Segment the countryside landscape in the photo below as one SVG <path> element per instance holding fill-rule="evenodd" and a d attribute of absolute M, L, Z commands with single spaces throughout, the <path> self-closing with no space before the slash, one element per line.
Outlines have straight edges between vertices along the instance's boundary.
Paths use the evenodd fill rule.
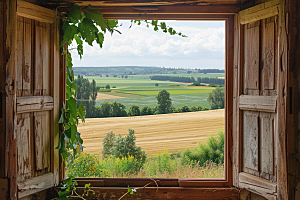
<path fill-rule="evenodd" d="M 210 73 L 197 69 L 191 70 L 148 67 L 124 67 L 117 73 L 119 67 L 110 67 L 110 72 L 105 68 L 89 70 L 87 75 L 84 68 L 75 68 L 74 72 L 77 77 L 78 92 L 77 101 L 85 106 L 87 118 L 84 123 L 79 124 L 78 129 L 84 142 L 84 151 L 72 162 L 67 165 L 67 175 L 78 176 L 107 177 L 130 177 L 189 178 L 224 178 L 224 128 L 225 124 L 224 97 L 224 71 L 216 70 Z M 219 98 L 223 99 L 223 108 L 219 102 L 212 103 Z M 153 79 L 169 79 L 173 80 L 155 80 Z M 87 170 L 82 169 L 83 163 Z M 154 70 L 155 74 L 151 74 Z"/>

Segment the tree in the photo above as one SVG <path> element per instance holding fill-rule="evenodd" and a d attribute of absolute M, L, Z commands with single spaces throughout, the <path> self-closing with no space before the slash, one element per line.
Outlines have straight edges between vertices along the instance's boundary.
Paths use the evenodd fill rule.
<path fill-rule="evenodd" d="M 151 107 L 147 106 L 146 106 L 142 108 L 141 111 L 141 115 L 152 115 L 153 113 Z"/>
<path fill-rule="evenodd" d="M 126 74 L 125 76 L 126 80 L 128 77 Z"/>
<path fill-rule="evenodd" d="M 128 115 L 133 116 L 139 116 L 140 115 L 140 111 L 139 106 L 135 105 L 133 105 L 129 108 Z"/>
<path fill-rule="evenodd" d="M 155 83 L 155 86 L 159 86 L 159 84 L 157 83 Z"/>
<path fill-rule="evenodd" d="M 114 117 L 118 117 L 127 116 L 127 113 L 125 109 L 125 105 L 121 104 L 122 103 L 117 103 L 115 100 L 111 105 L 111 116 Z"/>
<path fill-rule="evenodd" d="M 101 112 L 103 117 L 107 117 L 111 116 L 111 104 L 108 102 L 103 102 L 101 105 Z"/>
<path fill-rule="evenodd" d="M 103 142 L 103 146 L 102 153 L 104 157 L 110 157 L 112 153 L 113 146 L 115 141 L 115 137 L 116 138 L 114 133 L 112 132 L 114 131 L 109 131 L 111 132 L 108 132 L 102 141 Z"/>
<path fill-rule="evenodd" d="M 211 106 L 211 109 L 223 109 L 225 104 L 225 88 L 223 87 L 215 87 L 217 88 L 210 93 L 209 92 L 209 96 L 207 100 L 208 100 Z"/>
<path fill-rule="evenodd" d="M 169 92 L 165 90 L 161 90 L 158 94 L 158 96 L 156 97 L 158 101 L 158 113 L 165 114 L 165 113 L 169 113 L 172 105 L 172 102 L 170 97 L 170 93 Z"/>
<path fill-rule="evenodd" d="M 143 164 L 145 162 L 146 158 L 146 156 L 145 151 L 142 151 L 142 148 L 137 146 L 136 145 L 135 140 L 136 142 L 136 138 L 134 134 L 136 132 L 132 129 L 129 129 L 129 132 L 127 136 L 123 137 L 120 135 L 115 139 L 112 151 L 112 155 L 120 159 L 125 157 L 127 158 L 130 156 L 132 156 Z"/>
<path fill-rule="evenodd" d="M 106 89 L 110 89 L 110 85 L 108 83 L 105 87 Z"/>

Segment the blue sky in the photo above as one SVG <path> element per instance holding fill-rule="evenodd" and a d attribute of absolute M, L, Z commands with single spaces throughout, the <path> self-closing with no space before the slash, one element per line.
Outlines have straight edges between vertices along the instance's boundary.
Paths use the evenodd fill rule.
<path fill-rule="evenodd" d="M 146 28 L 145 25 L 139 26 L 135 25 L 129 30 L 130 22 L 121 20 L 118 23 L 123 25 L 118 28 L 123 34 L 115 33 L 111 36 L 108 32 L 105 36 L 104 44 L 102 49 L 96 44 L 91 47 L 84 44 L 84 57 L 80 60 L 75 50 L 72 53 L 74 67 L 93 67 L 116 66 L 151 66 L 164 67 L 187 68 L 211 68 L 224 69 L 225 57 L 225 23 L 222 21 L 165 21 L 167 25 L 173 27 L 177 32 L 181 32 L 189 37 L 183 38 L 179 36 L 172 36 L 160 31 L 156 32 L 151 28 Z"/>

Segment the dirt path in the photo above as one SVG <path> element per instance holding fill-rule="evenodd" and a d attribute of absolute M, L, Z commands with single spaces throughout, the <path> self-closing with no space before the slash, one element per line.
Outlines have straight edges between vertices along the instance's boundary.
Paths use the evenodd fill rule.
<path fill-rule="evenodd" d="M 209 135 L 216 134 L 220 130 L 224 130 L 225 119 L 224 117 L 225 113 L 224 110 L 215 110 L 211 111 L 206 111 L 183 113 L 179 113 L 159 115 L 142 116 L 134 117 L 96 118 L 92 118 L 86 119 L 86 123 L 79 125 L 78 130 L 82 135 L 86 149 L 83 151 L 90 153 L 101 153 L 102 147 L 102 140 L 106 133 L 113 130 L 115 134 L 127 135 L 129 128 L 134 129 L 137 140 L 136 141 L 137 145 L 142 147 L 146 152 L 148 156 L 167 150 L 170 152 L 183 150 L 190 147 L 196 147 L 198 143 L 206 140 Z"/>

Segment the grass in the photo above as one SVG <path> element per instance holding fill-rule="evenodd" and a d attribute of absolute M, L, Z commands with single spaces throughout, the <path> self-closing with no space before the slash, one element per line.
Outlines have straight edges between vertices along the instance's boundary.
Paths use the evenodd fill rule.
<path fill-rule="evenodd" d="M 135 130 L 136 142 L 137 146 L 141 146 L 146 153 L 148 157 L 154 156 L 158 153 L 162 153 L 166 150 L 170 152 L 182 151 L 187 148 L 197 147 L 199 142 L 204 142 L 211 135 L 216 135 L 219 130 L 224 130 L 225 125 L 225 115 L 224 110 L 212 110 L 208 111 L 204 111 L 185 113 L 180 113 L 132 117 L 104 118 L 90 118 L 86 119 L 86 123 L 78 125 L 78 130 L 81 134 L 82 140 L 83 138 L 85 148 L 84 152 L 89 153 L 100 154 L 102 149 L 102 140 L 106 133 L 113 130 L 115 134 L 127 135 L 129 127 L 130 128 Z"/>
<path fill-rule="evenodd" d="M 223 73 L 206 73 L 208 74 L 201 73 L 185 74 L 187 73 L 183 74 L 156 74 L 140 75 L 128 75 L 128 78 L 135 79 L 149 79 L 150 76 L 157 75 L 171 76 L 188 77 L 194 77 L 196 79 L 199 77 L 212 77 L 214 78 L 219 77 L 223 77 L 226 75 Z"/>
<path fill-rule="evenodd" d="M 173 106 L 177 108 L 177 107 L 188 106 L 200 106 L 198 105 L 204 106 L 209 108 L 210 106 L 209 102 L 207 101 L 208 95 L 208 93 L 199 93 L 193 94 L 171 95 L 172 103 Z M 138 97 L 137 98 L 135 94 L 130 94 L 128 93 L 127 95 L 131 95 L 136 97 L 131 98 L 128 96 L 126 97 L 128 98 L 109 99 L 96 100 L 96 105 L 99 106 L 104 102 L 111 102 L 116 101 L 125 105 L 127 110 L 129 107 L 133 105 L 137 105 L 141 108 L 145 106 L 148 106 L 153 107 L 157 106 L 157 101 L 156 96 L 146 96 Z M 121 94 L 123 93 L 118 93 Z"/>

